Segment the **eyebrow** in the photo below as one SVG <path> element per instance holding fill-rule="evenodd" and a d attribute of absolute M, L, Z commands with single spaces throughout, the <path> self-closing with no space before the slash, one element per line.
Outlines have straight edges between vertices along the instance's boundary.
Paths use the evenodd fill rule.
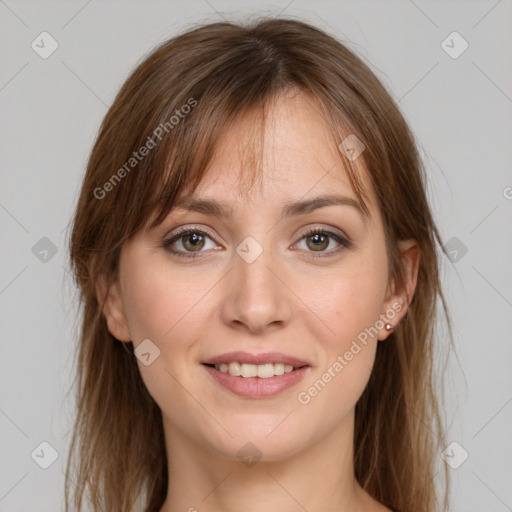
<path fill-rule="evenodd" d="M 319 196 L 311 199 L 294 201 L 285 203 L 282 210 L 281 219 L 306 214 L 323 207 L 338 205 L 348 206 L 356 209 L 365 221 L 369 219 L 370 215 L 357 200 L 347 196 L 331 195 L 328 194 Z M 206 215 L 210 215 L 224 219 L 233 216 L 233 209 L 222 203 L 213 199 L 204 199 L 192 197 L 178 201 L 175 205 L 175 208 L 198 212 Z"/>

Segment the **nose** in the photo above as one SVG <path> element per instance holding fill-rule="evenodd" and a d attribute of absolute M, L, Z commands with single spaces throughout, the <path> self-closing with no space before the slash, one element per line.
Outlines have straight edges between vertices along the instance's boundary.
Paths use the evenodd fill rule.
<path fill-rule="evenodd" d="M 226 292 L 222 307 L 222 313 L 223 321 L 232 328 L 256 334 L 262 334 L 267 331 L 282 328 L 289 323 L 292 306 L 290 299 L 291 294 L 286 285 L 286 278 L 283 274 L 283 270 L 272 257 L 271 249 L 265 249 L 255 260 L 245 259 L 236 252 L 233 256 L 233 263 L 234 267 L 227 277 Z"/>

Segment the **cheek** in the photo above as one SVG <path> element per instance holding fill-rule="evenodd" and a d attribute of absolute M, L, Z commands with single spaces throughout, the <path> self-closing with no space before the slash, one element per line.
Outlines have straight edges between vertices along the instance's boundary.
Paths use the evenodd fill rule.
<path fill-rule="evenodd" d="M 205 329 L 201 327 L 209 322 L 205 308 L 208 300 L 205 296 L 219 278 L 180 271 L 171 270 L 168 262 L 153 261 L 149 264 L 133 264 L 123 277 L 124 307 L 127 321 L 135 347 L 143 340 L 148 339 L 154 342 L 160 352 L 154 362 L 147 366 L 137 361 L 142 378 L 148 390 L 163 411 L 179 423 L 175 411 L 188 410 L 193 417 L 202 418 L 202 410 L 189 393 L 184 393 L 182 383 L 186 383 L 192 374 L 190 372 L 195 359 L 197 340 L 204 336 Z M 186 389 L 191 387 L 189 382 Z M 173 396 L 172 403 L 169 398 Z"/>
<path fill-rule="evenodd" d="M 339 424 L 355 406 L 367 384 L 373 368 L 378 340 L 375 325 L 380 313 L 380 301 L 371 280 L 353 279 L 345 279 L 339 287 L 332 287 L 328 295 L 318 296 L 316 308 L 323 312 L 322 319 L 336 334 L 324 338 L 322 356 L 313 378 L 303 384 L 297 398 L 309 418 L 323 418 L 323 428 L 327 431 Z M 325 309 L 319 308 L 323 302 Z"/>
<path fill-rule="evenodd" d="M 385 287 L 385 283 L 374 274 L 368 272 L 362 275 L 353 276 L 349 279 L 345 280 L 341 288 L 333 299 L 338 306 L 337 311 L 340 311 L 333 320 L 337 324 L 335 329 L 339 334 L 345 345 L 348 339 L 352 340 L 357 338 L 360 334 L 366 332 L 367 329 L 374 326 L 379 317 L 381 310 Z"/>
<path fill-rule="evenodd" d="M 193 322 L 201 312 L 201 300 L 214 283 L 209 283 L 210 278 L 181 272 L 171 272 L 168 265 L 149 265 L 133 266 L 130 273 L 125 277 L 124 284 L 125 299 L 124 307 L 129 328 L 135 341 L 149 338 L 161 343 L 170 338 L 185 325 Z"/>
<path fill-rule="evenodd" d="M 308 308 L 321 322 L 322 328 L 317 334 L 336 349 L 341 349 L 359 334 L 376 323 L 381 312 L 387 284 L 387 275 L 379 261 L 367 260 L 360 259 L 358 261 L 347 263 L 346 267 L 336 272 L 330 271 L 321 275 L 317 274 L 314 279 L 308 280 L 301 277 L 296 284 L 297 295 L 304 298 L 304 302 Z"/>
<path fill-rule="evenodd" d="M 318 277 L 307 286 L 301 286 L 300 293 L 308 298 L 307 305 L 321 321 L 315 333 L 315 337 L 323 341 L 323 356 L 320 362 L 316 381 L 305 383 L 303 404 L 310 398 L 321 409 L 335 403 L 340 406 L 338 413 L 342 415 L 346 408 L 353 406 L 363 391 L 366 385 L 372 370 L 378 341 L 376 336 L 382 327 L 380 316 L 387 283 L 386 260 L 381 261 L 375 252 L 376 256 L 365 258 L 361 256 L 350 261 L 342 271 Z M 314 385 L 309 391 L 305 386 Z"/>

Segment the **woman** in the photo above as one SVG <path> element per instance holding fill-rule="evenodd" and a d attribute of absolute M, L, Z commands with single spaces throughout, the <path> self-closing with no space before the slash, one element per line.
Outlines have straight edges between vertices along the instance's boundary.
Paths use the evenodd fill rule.
<path fill-rule="evenodd" d="M 93 510 L 167 512 L 186 510 L 213 511 L 437 511 L 447 509 L 447 496 L 439 491 L 439 475 L 448 476 L 435 466 L 444 442 L 439 400 L 434 387 L 434 329 L 438 299 L 447 312 L 439 280 L 436 244 L 441 242 L 425 196 L 422 169 L 413 137 L 396 105 L 371 70 L 344 45 L 307 23 L 285 19 L 264 19 L 248 27 L 224 22 L 200 26 L 162 44 L 136 68 L 121 89 L 104 120 L 89 161 L 75 216 L 70 251 L 84 310 L 78 362 L 77 422 L 67 467 L 66 503 L 79 511 L 87 498 Z"/>

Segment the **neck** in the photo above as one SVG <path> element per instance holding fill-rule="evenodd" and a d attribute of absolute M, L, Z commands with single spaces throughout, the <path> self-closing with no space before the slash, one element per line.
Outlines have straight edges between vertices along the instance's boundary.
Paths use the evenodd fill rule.
<path fill-rule="evenodd" d="M 300 510 L 315 510 L 343 512 L 353 512 L 375 510 L 369 505 L 376 503 L 364 492 L 355 479 L 353 468 L 353 416 L 338 429 L 307 448 L 283 460 L 269 461 L 264 458 L 253 463 L 235 460 L 196 443 L 184 433 L 176 430 L 164 417 L 169 475 L 168 496 L 160 512 L 212 512 L 217 511 L 234 512 L 242 509 L 247 512 L 296 512 Z M 246 443 L 240 442 L 241 447 Z"/>

